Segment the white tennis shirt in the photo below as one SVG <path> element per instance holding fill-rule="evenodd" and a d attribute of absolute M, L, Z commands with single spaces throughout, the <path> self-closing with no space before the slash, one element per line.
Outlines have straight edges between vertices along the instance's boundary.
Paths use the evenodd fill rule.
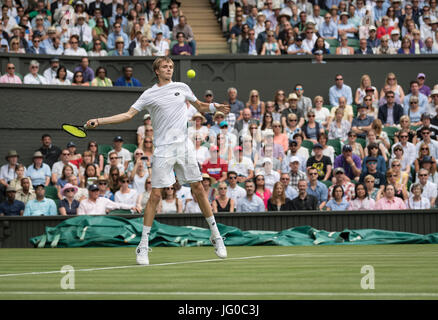
<path fill-rule="evenodd" d="M 156 148 L 172 144 L 185 142 L 188 140 L 187 127 L 187 110 L 186 100 L 194 103 L 197 99 L 187 84 L 179 82 L 171 82 L 163 86 L 159 86 L 156 84 L 152 87 L 146 90 L 131 107 L 140 112 L 145 110 L 149 112 L 151 116 L 154 133 L 154 145 Z"/>

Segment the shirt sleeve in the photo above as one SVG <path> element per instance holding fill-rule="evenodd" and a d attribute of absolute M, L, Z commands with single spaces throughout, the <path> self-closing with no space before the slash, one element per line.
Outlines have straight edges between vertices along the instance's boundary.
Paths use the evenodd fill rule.
<path fill-rule="evenodd" d="M 188 85 L 184 84 L 183 83 L 184 87 L 184 91 L 186 100 L 191 101 L 189 102 L 194 102 L 198 100 L 194 94 L 193 92 Z"/>
<path fill-rule="evenodd" d="M 148 97 L 148 91 L 145 91 L 137 100 L 131 107 L 140 112 L 144 110 L 149 106 L 150 102 L 149 98 Z"/>

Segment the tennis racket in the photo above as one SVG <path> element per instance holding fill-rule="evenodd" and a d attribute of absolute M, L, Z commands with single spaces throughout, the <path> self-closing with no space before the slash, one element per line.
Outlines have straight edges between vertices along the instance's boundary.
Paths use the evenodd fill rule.
<path fill-rule="evenodd" d="M 73 125 L 65 123 L 63 124 L 62 125 L 62 129 L 66 132 L 75 137 L 79 138 L 83 138 L 87 137 L 87 133 L 86 130 L 89 129 L 85 126 L 87 125 L 79 126 Z M 91 125 L 94 125 L 92 122 Z"/>

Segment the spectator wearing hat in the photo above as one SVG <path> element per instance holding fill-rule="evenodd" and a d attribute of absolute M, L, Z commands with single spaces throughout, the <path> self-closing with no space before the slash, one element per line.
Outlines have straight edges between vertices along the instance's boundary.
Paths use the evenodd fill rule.
<path fill-rule="evenodd" d="M 312 63 L 321 64 L 323 64 L 327 63 L 327 62 L 323 60 L 323 58 L 324 52 L 321 50 L 315 50 L 314 53 L 314 58 L 316 59 L 312 60 Z"/>
<path fill-rule="evenodd" d="M 289 161 L 289 170 L 287 171 L 282 171 L 284 172 L 288 172 L 290 177 L 290 185 L 298 191 L 298 184 L 299 180 L 304 179 L 306 179 L 306 174 L 302 171 L 300 170 L 301 162 L 300 158 L 297 157 L 297 156 L 293 156 L 288 159 Z"/>
<path fill-rule="evenodd" d="M 386 183 L 386 179 L 385 174 L 378 171 L 377 168 L 378 160 L 377 158 L 372 156 L 368 156 L 365 160 L 366 164 L 366 169 L 362 171 L 359 180 L 360 184 L 365 182 L 365 177 L 371 174 L 374 178 L 374 186 L 379 189 L 383 190 L 383 188 Z"/>
<path fill-rule="evenodd" d="M 88 199 L 82 200 L 77 210 L 77 215 L 106 215 L 110 211 L 118 209 L 129 210 L 133 211 L 138 212 L 138 207 L 127 204 L 115 202 L 107 198 L 99 196 L 99 187 L 95 184 L 93 184 L 88 187 Z"/>
<path fill-rule="evenodd" d="M 252 180 L 248 180 L 245 182 L 245 186 L 246 196 L 241 198 L 237 201 L 237 205 L 236 212 L 265 212 L 265 206 L 264 202 L 260 197 L 255 194 L 255 190 L 256 190 L 254 181 Z"/>
<path fill-rule="evenodd" d="M 351 145 L 344 145 L 342 149 L 342 154 L 341 154 L 335 158 L 334 167 L 335 169 L 340 167 L 344 170 L 345 174 L 350 180 L 355 179 L 360 177 L 361 171 L 361 160 L 359 156 L 353 154 Z"/>
<path fill-rule="evenodd" d="M 124 32 L 122 31 L 122 27 L 121 23 L 117 22 L 116 21 L 113 25 L 113 32 L 109 33 L 107 43 L 107 48 L 110 52 L 110 50 L 115 50 L 116 48 L 116 40 L 119 40 L 120 43 L 123 39 L 123 42 L 124 46 L 122 47 L 126 50 L 128 50 L 129 44 L 129 40 L 128 35 Z M 118 39 L 121 37 L 122 39 Z"/>
<path fill-rule="evenodd" d="M 388 42 L 388 47 L 392 49 L 396 52 L 401 48 L 400 31 L 397 29 L 393 29 L 390 34 L 390 38 Z"/>
<path fill-rule="evenodd" d="M 202 140 L 203 143 L 208 135 L 209 131 L 209 130 L 207 126 L 205 125 L 207 121 L 205 117 L 199 112 L 198 112 L 193 115 L 191 119 L 192 124 L 193 125 L 188 128 L 188 136 L 194 141 L 196 136 L 200 136 Z"/>
<path fill-rule="evenodd" d="M 77 210 L 80 204 L 81 203 L 77 200 L 73 198 L 78 191 L 78 187 L 73 185 L 69 183 L 67 183 L 61 190 L 60 194 L 61 192 L 62 199 L 59 206 L 58 210 L 60 215 L 75 215 L 77 214 Z"/>
<path fill-rule="evenodd" d="M 431 93 L 431 91 L 430 87 L 425 84 L 426 75 L 423 73 L 419 73 L 417 76 L 417 80 L 419 87 L 419 92 L 423 94 L 427 97 L 429 97 Z"/>
<path fill-rule="evenodd" d="M 438 99 L 438 89 L 433 89 L 431 92 L 430 96 L 431 100 L 428 106 L 427 111 L 429 113 L 433 116 L 432 123 L 433 125 L 438 126 L 438 117 L 435 115 L 437 115 Z"/>
<path fill-rule="evenodd" d="M 342 12 L 340 15 L 340 22 L 338 25 L 338 34 L 342 41 L 342 36 L 346 36 L 349 38 L 355 38 L 357 33 L 358 33 L 358 29 L 349 21 L 350 16 L 348 12 Z"/>
<path fill-rule="evenodd" d="M 129 56 L 129 52 L 126 48 L 124 40 L 122 36 L 120 36 L 116 38 L 115 43 L 115 47 L 113 50 L 109 51 L 108 56 Z"/>
<path fill-rule="evenodd" d="M 393 91 L 390 90 L 385 93 L 386 103 L 379 107 L 378 115 L 378 119 L 380 119 L 385 126 L 395 126 L 400 123 L 400 119 L 404 113 L 403 107 L 395 102 L 395 95 Z"/>
<path fill-rule="evenodd" d="M 90 27 L 86 22 L 86 13 L 81 13 L 76 15 L 77 21 L 76 19 L 76 24 L 72 31 L 72 34 L 75 34 L 79 36 L 79 45 L 82 46 L 84 45 L 87 46 L 93 41 L 92 33 L 92 29 Z"/>
<path fill-rule="evenodd" d="M 77 152 L 77 146 L 73 141 L 69 141 L 71 142 L 67 143 L 66 147 L 70 153 L 70 157 L 69 162 L 75 166 L 79 169 L 80 166 L 83 160 L 82 159 L 82 154 Z"/>
<path fill-rule="evenodd" d="M 6 188 L 10 185 L 8 184 L 17 177 L 16 170 L 19 164 L 18 162 L 19 156 L 16 150 L 9 150 L 5 158 L 8 164 L 4 164 L 0 169 L 0 184 L 4 186 L 4 188 Z M 26 174 L 26 170 L 25 169 L 24 175 Z"/>
<path fill-rule="evenodd" d="M 299 35 L 295 38 L 295 42 L 290 45 L 289 46 L 287 49 L 287 54 L 294 55 L 304 55 L 308 54 L 310 55 L 312 54 L 311 51 L 310 51 L 304 47 L 303 42 L 303 37 Z"/>
<path fill-rule="evenodd" d="M 31 200 L 26 204 L 23 216 L 57 216 L 57 207 L 55 202 L 51 199 L 45 197 L 45 184 L 39 184 L 35 186 L 34 185 L 36 197 L 34 200 Z"/>
<path fill-rule="evenodd" d="M 356 118 L 354 118 L 352 123 L 351 130 L 355 133 L 356 133 L 359 138 L 365 139 L 368 132 L 368 131 L 372 129 L 372 124 L 374 120 L 374 117 L 368 115 L 368 108 L 364 105 L 358 105 L 358 114 Z M 367 96 L 363 99 L 373 99 L 369 96 Z"/>
<path fill-rule="evenodd" d="M 297 128 L 301 128 L 305 121 L 305 118 L 304 111 L 298 108 L 298 101 L 299 101 L 298 97 L 296 93 L 289 94 L 287 101 L 288 99 L 289 104 L 288 108 L 284 109 L 281 114 L 281 121 L 284 128 L 286 128 L 287 124 L 286 119 L 287 121 L 289 113 L 294 113 L 297 117 Z"/>
<path fill-rule="evenodd" d="M 306 169 L 306 162 L 308 158 L 308 153 L 307 155 L 299 153 L 300 145 L 298 141 L 298 140 L 292 138 L 292 140 L 289 140 L 289 150 L 287 150 L 286 155 L 283 159 L 281 165 L 281 172 L 287 172 L 287 174 L 290 170 L 290 159 L 293 157 L 297 157 L 300 163 L 300 168 L 304 173 Z M 266 158 L 266 153 L 265 156 Z"/>
<path fill-rule="evenodd" d="M 368 35 L 367 42 L 368 46 L 372 48 L 373 52 L 377 52 L 377 49 L 380 45 L 380 39 L 377 38 L 377 29 L 374 25 L 370 25 L 368 29 L 369 30 Z"/>
<path fill-rule="evenodd" d="M 6 190 L 6 201 L 0 203 L 0 216 L 22 216 L 24 212 L 25 207 L 24 203 L 20 201 L 15 199 L 16 194 L 16 190 L 15 187 L 9 186 L 8 186 Z"/>
<path fill-rule="evenodd" d="M 421 169 L 425 169 L 429 172 L 428 181 L 438 184 L 438 174 L 437 170 L 436 161 L 432 156 L 426 155 L 419 162 L 420 166 L 419 164 L 418 170 L 416 170 L 416 177 L 415 181 L 418 181 L 420 168 Z"/>
<path fill-rule="evenodd" d="M 333 190 L 335 186 L 340 186 L 343 188 L 344 194 L 344 199 L 348 202 L 352 200 L 354 198 L 355 194 L 355 184 L 349 181 L 349 179 L 345 174 L 345 170 L 341 167 L 339 167 L 334 170 L 334 176 L 333 183 L 328 189 L 328 200 L 331 200 L 333 197 Z"/>
<path fill-rule="evenodd" d="M 113 145 L 114 149 L 110 150 L 108 154 L 108 157 L 112 152 L 116 152 L 118 157 L 121 159 L 121 164 L 124 165 L 124 170 L 125 172 L 130 161 L 132 161 L 132 155 L 130 151 L 125 148 L 123 148 L 124 139 L 120 136 L 116 136 L 113 140 Z"/>
<path fill-rule="evenodd" d="M 39 185 L 48 186 L 50 182 L 51 173 L 51 169 L 47 164 L 43 163 L 43 155 L 40 151 L 36 151 L 33 155 L 33 164 L 27 168 L 27 176 L 32 180 L 33 186 Z"/>
<path fill-rule="evenodd" d="M 280 176 L 279 172 L 274 170 L 273 165 L 273 159 L 268 157 L 266 157 L 261 160 L 262 169 L 257 172 L 257 175 L 261 175 L 264 177 L 265 183 L 265 187 L 269 189 L 272 193 L 275 183 L 280 181 Z"/>
<path fill-rule="evenodd" d="M 146 128 L 147 126 L 151 126 L 151 115 L 148 113 L 146 113 L 143 117 L 143 124 L 138 127 L 136 132 L 137 138 L 137 146 L 142 146 L 144 138 L 145 138 Z"/>
<path fill-rule="evenodd" d="M 309 157 L 306 163 L 306 168 L 312 168 L 316 169 L 318 174 L 317 179 L 321 181 L 327 181 L 331 178 L 332 172 L 332 163 L 331 159 L 323 154 L 323 147 L 319 142 L 313 145 L 313 156 Z"/>
<path fill-rule="evenodd" d="M 216 136 L 221 133 L 221 130 L 220 125 L 223 121 L 225 123 L 224 118 L 225 120 L 225 115 L 223 112 L 219 111 L 216 111 L 213 117 L 213 122 L 214 120 L 215 124 L 209 128 L 209 134 L 212 136 Z"/>

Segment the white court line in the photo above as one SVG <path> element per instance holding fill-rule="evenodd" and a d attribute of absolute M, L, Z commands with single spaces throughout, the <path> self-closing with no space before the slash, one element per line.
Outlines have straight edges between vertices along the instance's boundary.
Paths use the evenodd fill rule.
<path fill-rule="evenodd" d="M 228 258 L 224 260 L 220 259 L 197 260 L 176 262 L 163 263 L 157 264 L 151 264 L 146 266 L 140 265 L 134 265 L 118 266 L 108 267 L 94 268 L 78 269 L 74 271 L 77 272 L 100 271 L 106 270 L 125 269 L 129 268 L 148 267 L 167 266 L 188 264 L 203 263 L 223 261 L 228 261 L 243 260 L 265 258 L 290 257 L 299 257 L 312 258 L 325 257 L 330 258 L 335 257 L 360 256 L 380 256 L 384 257 L 393 256 L 407 256 L 411 257 L 416 256 L 423 256 L 420 254 L 373 254 L 352 253 L 344 254 L 317 254 L 303 253 L 301 254 L 290 254 L 268 255 L 254 256 L 242 257 Z M 0 278 L 5 277 L 22 276 L 31 275 L 54 274 L 62 273 L 61 270 L 57 270 L 53 271 L 33 272 L 20 273 L 6 274 L 0 274 Z M 429 253 L 427 257 L 432 257 Z"/>
<path fill-rule="evenodd" d="M 131 291 L 111 292 L 89 291 L 52 291 L 54 292 L 46 291 L 5 291 L 0 293 L 0 295 L 78 295 L 76 296 L 85 295 L 93 296 L 91 295 L 114 295 L 155 296 L 160 296 L 164 295 L 169 296 L 230 296 L 260 296 L 264 297 L 269 296 L 312 296 L 335 297 L 343 296 L 350 297 L 438 297 L 438 293 L 427 293 L 421 292 L 403 293 L 383 292 L 379 293 L 369 292 L 365 293 L 351 292 L 178 292 L 153 292 Z"/>

